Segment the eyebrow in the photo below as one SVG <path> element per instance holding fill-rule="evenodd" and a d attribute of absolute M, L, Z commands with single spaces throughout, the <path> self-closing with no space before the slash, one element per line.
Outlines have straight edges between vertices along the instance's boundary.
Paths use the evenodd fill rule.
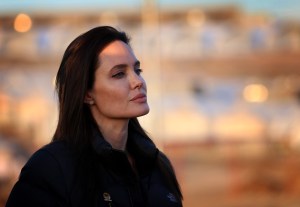
<path fill-rule="evenodd" d="M 112 69 L 116 69 L 125 68 L 129 65 L 125 64 L 118 64 L 114 66 L 113 65 Z M 133 65 L 135 68 L 138 67 L 140 67 L 140 61 L 137 60 Z"/>

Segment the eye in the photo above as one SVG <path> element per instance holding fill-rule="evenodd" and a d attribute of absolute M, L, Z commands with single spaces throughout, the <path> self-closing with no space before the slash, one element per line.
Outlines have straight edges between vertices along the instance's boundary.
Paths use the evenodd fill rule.
<path fill-rule="evenodd" d="M 123 72 L 119 72 L 111 76 L 114 78 L 121 78 L 125 76 L 125 73 Z"/>
<path fill-rule="evenodd" d="M 142 71 L 142 69 L 138 68 L 136 68 L 135 71 L 136 74 L 139 75 L 140 75 L 140 74 Z"/>

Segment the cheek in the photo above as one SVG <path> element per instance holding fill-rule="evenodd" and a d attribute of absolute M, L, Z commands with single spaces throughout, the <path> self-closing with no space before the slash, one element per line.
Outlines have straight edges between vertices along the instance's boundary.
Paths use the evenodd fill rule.
<path fill-rule="evenodd" d="M 103 110 L 107 111 L 108 110 L 112 110 L 117 108 L 115 107 L 119 107 L 125 103 L 127 99 L 126 93 L 122 90 L 119 88 L 118 89 L 114 88 L 106 88 L 104 89 L 99 89 L 96 91 L 96 96 L 95 100 L 98 107 L 101 111 Z"/>

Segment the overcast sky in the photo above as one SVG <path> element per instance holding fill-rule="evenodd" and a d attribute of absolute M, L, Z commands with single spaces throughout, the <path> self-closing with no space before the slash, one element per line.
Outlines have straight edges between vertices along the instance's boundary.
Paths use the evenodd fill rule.
<path fill-rule="evenodd" d="M 40 12 L 42 11 L 49 12 L 58 11 L 56 12 L 83 10 L 91 10 L 117 8 L 139 8 L 142 4 L 143 0 L 0 0 L 0 15 L 7 14 L 8 13 L 13 14 L 21 12 L 29 13 L 34 12 Z M 300 21 L 300 0 L 156 0 L 157 4 L 161 7 L 182 6 L 197 5 L 201 6 L 205 6 L 233 4 L 239 5 L 244 11 L 249 12 L 265 12 L 275 16 L 284 17 L 291 17 L 296 18 Z"/>

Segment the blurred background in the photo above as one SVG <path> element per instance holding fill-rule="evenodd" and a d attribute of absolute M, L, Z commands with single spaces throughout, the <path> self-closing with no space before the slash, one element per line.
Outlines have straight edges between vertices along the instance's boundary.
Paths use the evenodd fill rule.
<path fill-rule="evenodd" d="M 65 48 L 75 37 L 93 27 L 101 25 L 110 25 L 125 31 L 131 36 L 133 49 L 142 63 L 143 73 L 148 85 L 148 96 L 151 112 L 140 120 L 155 142 L 171 158 L 184 194 L 184 206 L 191 207 L 279 207 L 291 207 L 300 205 L 300 127 L 300 8 L 300 0 L 270 0 L 266 1 L 244 0 L 125 0 L 106 1 L 102 0 L 46 0 L 42 1 L 30 0 L 0 0 L 0 206 L 4 206 L 6 199 L 19 174 L 21 168 L 33 152 L 50 141 L 55 129 L 58 116 L 56 95 L 54 89 L 54 79 Z"/>

